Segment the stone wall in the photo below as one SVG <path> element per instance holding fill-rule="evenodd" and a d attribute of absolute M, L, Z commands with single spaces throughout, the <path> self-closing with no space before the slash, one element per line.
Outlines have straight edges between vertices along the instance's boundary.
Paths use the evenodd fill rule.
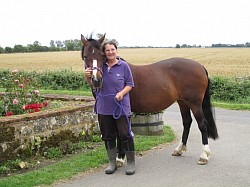
<path fill-rule="evenodd" d="M 56 109 L 47 110 L 35 113 L 12 116 L 4 117 L 0 118 L 0 163 L 10 159 L 12 160 L 20 156 L 31 155 L 33 151 L 38 151 L 44 147 L 51 147 L 58 144 L 62 141 L 67 140 L 74 142 L 78 141 L 84 135 L 90 135 L 94 132 L 98 132 L 98 125 L 97 118 L 93 111 L 94 101 L 92 97 L 76 97 L 68 96 L 44 95 L 45 98 L 50 99 L 58 99 L 66 101 L 78 101 L 78 104 L 70 105 Z"/>

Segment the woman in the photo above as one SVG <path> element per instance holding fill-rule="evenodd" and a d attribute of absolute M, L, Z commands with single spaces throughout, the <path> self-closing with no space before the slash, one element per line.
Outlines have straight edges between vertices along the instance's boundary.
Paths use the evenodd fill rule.
<path fill-rule="evenodd" d="M 114 173 L 117 168 L 116 161 L 116 141 L 117 135 L 122 142 L 125 152 L 127 158 L 127 162 L 126 175 L 133 175 L 135 172 L 135 156 L 133 136 L 131 131 L 130 122 L 131 110 L 130 103 L 129 92 L 134 86 L 132 74 L 130 68 L 126 62 L 122 60 L 118 57 L 117 48 L 116 44 L 112 41 L 104 44 L 102 50 L 106 58 L 103 63 L 102 69 L 103 83 L 102 87 L 96 90 L 95 89 L 96 99 L 95 109 L 98 116 L 98 120 L 102 136 L 107 152 L 109 160 L 109 165 L 105 171 L 106 174 L 110 174 Z M 91 77 L 92 70 L 88 67 L 85 71 L 85 77 Z"/>

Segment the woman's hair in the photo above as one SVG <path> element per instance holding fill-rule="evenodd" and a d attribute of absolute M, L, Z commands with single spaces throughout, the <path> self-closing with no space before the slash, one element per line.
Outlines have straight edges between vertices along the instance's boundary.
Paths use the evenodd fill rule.
<path fill-rule="evenodd" d="M 114 46 L 117 50 L 117 44 L 116 43 L 112 41 L 107 41 L 109 42 L 105 42 L 102 47 L 102 51 L 105 55 L 105 46 L 108 45 L 114 45 Z"/>
<path fill-rule="evenodd" d="M 117 44 L 116 43 L 112 41 L 107 41 L 109 42 L 105 42 L 102 47 L 102 57 L 103 61 L 106 60 L 105 51 L 105 46 L 108 45 L 114 45 L 114 46 L 117 50 Z M 121 60 L 126 61 L 126 60 L 120 57 L 119 57 Z"/>

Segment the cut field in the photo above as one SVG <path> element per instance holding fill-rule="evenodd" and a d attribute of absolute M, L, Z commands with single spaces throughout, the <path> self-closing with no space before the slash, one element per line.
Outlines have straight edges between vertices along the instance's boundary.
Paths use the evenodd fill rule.
<path fill-rule="evenodd" d="M 147 64 L 174 57 L 182 57 L 192 59 L 197 61 L 204 65 L 208 71 L 210 76 L 214 76 L 217 75 L 227 77 L 241 77 L 250 76 L 250 48 L 182 48 L 178 49 L 174 48 L 129 48 L 127 49 L 118 49 L 119 55 L 125 59 L 129 62 L 133 64 Z M 55 52 L 33 53 L 0 54 L 0 68 L 14 70 L 12 69 L 31 71 L 38 71 L 55 70 L 70 69 L 74 71 L 83 71 L 83 61 L 81 58 L 81 51 L 67 51 L 65 52 Z"/>

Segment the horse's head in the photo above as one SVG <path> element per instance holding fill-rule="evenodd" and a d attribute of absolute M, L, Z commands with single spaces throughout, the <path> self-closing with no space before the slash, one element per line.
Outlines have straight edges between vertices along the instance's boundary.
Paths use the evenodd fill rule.
<path fill-rule="evenodd" d="M 105 38 L 105 34 L 98 40 L 92 39 L 92 36 L 89 38 L 88 39 L 81 35 L 81 40 L 83 44 L 82 53 L 82 57 L 84 61 L 85 67 L 86 68 L 91 68 L 92 70 L 92 76 L 89 82 L 90 82 L 94 89 L 95 88 L 100 88 L 102 85 L 102 51 L 101 46 L 102 48 L 102 42 L 103 42 Z"/>

